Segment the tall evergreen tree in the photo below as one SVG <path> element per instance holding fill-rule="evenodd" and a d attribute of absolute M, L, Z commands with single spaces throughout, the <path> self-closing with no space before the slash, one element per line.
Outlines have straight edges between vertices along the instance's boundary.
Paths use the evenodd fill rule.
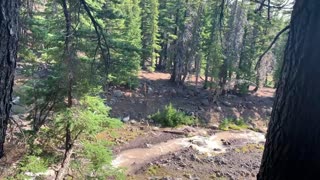
<path fill-rule="evenodd" d="M 19 5 L 18 1 L 5 0 L 0 3 L 1 10 L 0 21 L 1 26 L 0 31 L 1 38 L 0 53 L 0 159 L 4 154 L 4 145 L 6 134 L 6 132 L 12 105 L 12 94 L 16 64 L 17 56 L 18 36 L 19 26 L 18 28 Z"/>
<path fill-rule="evenodd" d="M 284 64 L 281 73 L 281 77 L 277 91 L 276 99 L 273 108 L 272 116 L 269 125 L 263 158 L 258 176 L 258 180 L 288 179 L 313 179 L 318 176 L 318 171 L 320 167 L 320 150 L 319 152 L 320 141 L 318 137 L 320 133 L 319 124 L 319 112 L 320 102 L 316 97 L 320 97 L 320 87 L 318 78 L 320 74 L 319 67 L 319 62 L 320 52 L 317 48 L 320 41 L 320 20 L 320 2 L 316 0 L 311 0 L 307 1 L 301 0 L 296 0 L 290 25 L 290 31 L 284 57 Z"/>
<path fill-rule="evenodd" d="M 156 62 L 158 55 L 158 50 L 160 49 L 159 42 L 158 37 L 159 39 L 159 30 L 158 26 L 159 10 L 159 4 L 158 0 L 141 0 L 142 18 L 141 22 L 142 38 L 142 45 L 143 49 L 142 54 L 142 62 L 141 64 L 143 68 L 147 68 L 148 65 L 152 71 L 154 70 L 156 63 Z"/>

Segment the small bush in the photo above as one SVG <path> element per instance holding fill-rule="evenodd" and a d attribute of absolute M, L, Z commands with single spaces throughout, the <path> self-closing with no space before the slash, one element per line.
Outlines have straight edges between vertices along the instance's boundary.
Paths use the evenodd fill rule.
<path fill-rule="evenodd" d="M 192 125 L 196 123 L 196 119 L 194 117 L 188 116 L 184 113 L 175 109 L 171 103 L 169 105 L 165 106 L 164 110 L 160 112 L 161 111 L 159 111 L 155 114 L 151 116 L 151 119 L 161 124 L 162 126 L 167 127 L 175 127 L 179 125 Z"/>
<path fill-rule="evenodd" d="M 239 130 L 248 128 L 248 127 L 244 120 L 242 119 L 225 119 L 220 123 L 219 128 L 220 129 L 226 131 L 231 129 L 235 130 Z"/>

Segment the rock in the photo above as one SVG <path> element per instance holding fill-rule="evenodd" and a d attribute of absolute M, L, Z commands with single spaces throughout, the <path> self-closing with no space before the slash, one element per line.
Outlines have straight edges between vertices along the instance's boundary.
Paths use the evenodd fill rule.
<path fill-rule="evenodd" d="M 217 124 L 211 124 L 211 125 L 207 127 L 213 130 L 219 130 L 219 125 Z"/>
<path fill-rule="evenodd" d="M 186 114 L 189 116 L 195 117 L 195 112 L 187 112 Z"/>
<path fill-rule="evenodd" d="M 236 119 L 240 119 L 241 117 L 241 115 L 237 108 L 233 108 L 235 107 L 231 108 L 233 115 L 234 118 Z"/>
<path fill-rule="evenodd" d="M 190 174 L 184 174 L 184 178 L 185 177 L 189 179 L 192 179 L 192 175 Z"/>
<path fill-rule="evenodd" d="M 158 127 L 153 127 L 152 130 L 155 131 L 159 131 L 161 129 Z"/>
<path fill-rule="evenodd" d="M 218 148 L 214 148 L 213 150 L 218 152 L 222 151 L 222 150 Z"/>
<path fill-rule="evenodd" d="M 232 107 L 232 104 L 230 102 L 226 101 L 222 101 L 221 103 L 225 106 L 228 107 Z"/>
<path fill-rule="evenodd" d="M 223 141 L 222 143 L 224 144 L 222 145 L 229 146 L 232 144 L 228 141 Z"/>
<path fill-rule="evenodd" d="M 201 104 L 205 106 L 209 106 L 210 105 L 210 101 L 209 103 L 208 99 L 203 99 L 202 101 L 201 99 Z"/>
<path fill-rule="evenodd" d="M 140 126 L 140 128 L 139 129 L 143 131 L 144 129 L 145 131 L 145 127 L 144 126 Z"/>
<path fill-rule="evenodd" d="M 179 162 L 179 166 L 183 168 L 187 166 L 187 165 L 181 162 L 180 164 Z"/>
<path fill-rule="evenodd" d="M 172 180 L 172 178 L 170 177 L 164 177 L 160 180 Z"/>
<path fill-rule="evenodd" d="M 149 85 L 148 90 L 148 94 L 153 94 L 154 92 L 154 91 Z"/>
<path fill-rule="evenodd" d="M 266 114 L 267 116 L 271 116 L 272 112 L 272 108 L 268 108 L 270 109 L 266 109 Z"/>
<path fill-rule="evenodd" d="M 148 180 L 161 180 L 161 177 L 149 177 Z"/>
<path fill-rule="evenodd" d="M 130 120 L 130 122 L 129 120 L 130 124 L 135 125 L 133 124 L 137 124 L 137 121 L 135 120 Z"/>
<path fill-rule="evenodd" d="M 152 146 L 152 144 L 150 144 L 146 143 L 147 148 L 151 148 Z"/>
<path fill-rule="evenodd" d="M 12 118 L 14 121 L 18 121 L 20 119 L 19 115 L 12 115 Z"/>
<path fill-rule="evenodd" d="M 194 161 L 201 162 L 201 160 L 194 154 L 191 155 L 191 160 Z"/>
<path fill-rule="evenodd" d="M 130 120 L 130 116 L 127 116 L 123 118 L 122 117 L 122 121 L 126 123 Z"/>
<path fill-rule="evenodd" d="M 12 101 L 13 104 L 19 104 L 20 102 L 20 97 L 18 96 L 16 97 L 14 97 Z"/>
<path fill-rule="evenodd" d="M 119 97 L 118 98 L 123 96 L 125 94 L 120 90 L 114 90 L 113 93 L 115 97 Z"/>
<path fill-rule="evenodd" d="M 206 145 L 204 141 L 198 140 L 193 140 L 189 141 L 193 144 L 194 144 L 198 146 L 205 146 Z"/>
<path fill-rule="evenodd" d="M 125 92 L 124 95 L 126 97 L 130 97 L 130 98 L 134 95 L 130 92 Z"/>
<path fill-rule="evenodd" d="M 214 109 L 218 112 L 223 112 L 221 107 L 219 106 L 218 106 Z"/>

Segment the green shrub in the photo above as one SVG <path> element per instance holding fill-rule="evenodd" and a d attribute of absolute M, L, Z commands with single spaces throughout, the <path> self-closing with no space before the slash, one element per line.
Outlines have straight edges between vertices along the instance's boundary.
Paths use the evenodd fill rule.
<path fill-rule="evenodd" d="M 37 175 L 37 173 L 42 173 L 48 170 L 49 165 L 47 161 L 44 159 L 43 158 L 32 155 L 27 155 L 23 157 L 23 158 L 19 163 L 16 169 L 16 173 L 15 174 L 10 176 L 11 177 L 4 178 L 7 180 L 21 180 L 30 179 L 34 178 L 30 176 L 37 176 L 38 179 L 41 179 L 40 175 Z"/>
<path fill-rule="evenodd" d="M 243 119 L 229 119 L 228 118 L 224 119 L 221 123 L 220 122 L 219 129 L 226 131 L 231 129 L 235 130 L 239 130 L 248 128 L 248 126 L 247 125 Z"/>
<path fill-rule="evenodd" d="M 196 119 L 194 117 L 188 116 L 184 113 L 175 109 L 171 103 L 169 105 L 165 106 L 164 110 L 160 112 L 161 111 L 159 111 L 155 114 L 151 116 L 151 119 L 161 124 L 162 126 L 167 127 L 175 127 L 179 125 L 192 125 L 196 123 Z"/>

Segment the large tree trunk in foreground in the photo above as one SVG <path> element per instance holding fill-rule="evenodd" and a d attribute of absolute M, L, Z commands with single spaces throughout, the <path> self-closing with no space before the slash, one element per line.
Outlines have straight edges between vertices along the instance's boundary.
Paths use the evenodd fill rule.
<path fill-rule="evenodd" d="M 320 43 L 320 0 L 297 0 L 294 9 L 292 16 L 291 26 L 287 47 L 285 53 L 284 65 L 282 71 L 282 76 L 280 80 L 271 120 L 269 126 L 262 163 L 258 177 L 259 180 L 269 179 L 270 180 L 308 179 L 318 179 L 320 166 L 320 98 L 320 53 L 319 49 Z"/>
<path fill-rule="evenodd" d="M 16 64 L 17 55 L 18 29 L 18 1 L 14 0 L 1 0 L 0 5 L 1 9 L 0 10 L 0 159 L 4 153 L 3 148 L 6 132 L 8 122 L 11 109 L 12 92 L 12 88 L 14 81 L 14 75 Z"/>

